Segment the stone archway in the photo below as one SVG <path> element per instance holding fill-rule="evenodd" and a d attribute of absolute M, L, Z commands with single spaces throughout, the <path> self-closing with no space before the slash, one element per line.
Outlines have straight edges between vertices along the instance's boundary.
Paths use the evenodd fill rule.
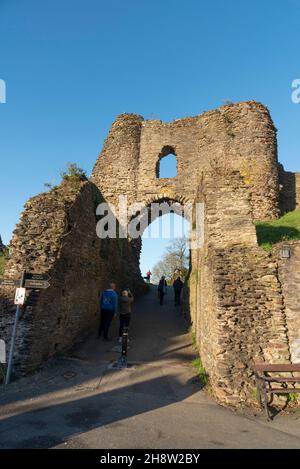
<path fill-rule="evenodd" d="M 120 195 L 126 196 L 128 204 L 139 203 L 147 207 L 153 201 L 174 200 L 181 204 L 189 203 L 195 207 L 197 203 L 205 204 L 204 245 L 192 251 L 191 296 L 190 309 L 202 361 L 210 378 L 213 392 L 220 401 L 232 404 L 251 399 L 254 384 L 250 369 L 250 360 L 288 361 L 290 356 L 284 313 L 284 303 L 279 281 L 277 264 L 257 245 L 254 220 L 276 217 L 279 212 L 279 184 L 276 139 L 276 131 L 268 111 L 262 104 L 248 102 L 228 106 L 196 116 L 165 123 L 155 120 L 145 121 L 141 116 L 126 114 L 119 116 L 113 124 L 92 173 L 91 179 L 73 186 L 65 182 L 57 189 L 30 199 L 12 240 L 12 256 L 8 264 L 6 274 L 11 277 L 18 275 L 22 269 L 50 273 L 52 281 L 51 287 L 41 294 L 32 314 L 25 317 L 18 339 L 17 356 L 20 372 L 35 368 L 46 358 L 73 345 L 76 340 L 96 325 L 98 307 L 98 290 L 103 289 L 112 277 L 121 285 L 132 285 L 139 293 L 144 289 L 139 270 L 140 241 L 127 239 L 99 240 L 96 235 L 96 207 L 101 200 L 116 206 Z M 177 153 L 178 175 L 171 179 L 158 179 L 156 169 L 162 150 L 171 148 Z M 11 291 L 1 289 L 3 307 L 1 321 L 2 329 L 8 332 L 11 319 L 8 297 Z M 44 333 L 41 341 L 40 330 Z"/>

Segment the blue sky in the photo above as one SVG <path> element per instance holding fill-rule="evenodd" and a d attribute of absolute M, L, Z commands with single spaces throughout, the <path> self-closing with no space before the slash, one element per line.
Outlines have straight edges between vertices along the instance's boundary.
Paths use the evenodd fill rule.
<path fill-rule="evenodd" d="M 59 183 L 59 174 L 68 162 L 75 162 L 90 173 L 111 124 L 117 115 L 123 112 L 141 113 L 146 118 L 158 118 L 168 121 L 218 107 L 226 100 L 237 101 L 255 99 L 264 103 L 269 107 L 279 132 L 279 158 L 289 170 L 299 170 L 300 105 L 291 102 L 291 82 L 300 77 L 299 42 L 300 0 L 213 0 L 52 0 L 48 2 L 37 0 L 0 0 L 0 79 L 5 80 L 7 88 L 7 104 L 0 104 L 0 151 L 1 165 L 0 206 L 1 210 L 0 231 L 5 242 L 9 241 L 12 231 L 27 198 L 44 190 L 44 182 Z M 162 248 L 150 248 L 143 264 L 147 269 L 160 254 Z"/>

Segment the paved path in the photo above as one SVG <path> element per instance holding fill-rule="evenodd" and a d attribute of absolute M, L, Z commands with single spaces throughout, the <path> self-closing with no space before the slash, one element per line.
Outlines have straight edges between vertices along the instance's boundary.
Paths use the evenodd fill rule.
<path fill-rule="evenodd" d="M 118 356 L 112 349 L 115 343 L 105 343 L 100 340 L 92 338 L 80 347 L 70 356 L 52 360 L 38 373 L 11 384 L 8 389 L 0 391 L 0 448 L 224 448 L 300 448 L 300 414 L 278 416 L 274 422 L 267 423 L 261 413 L 257 417 L 251 413 L 241 414 L 219 406 L 202 390 L 195 371 L 191 365 L 194 354 L 187 331 L 188 325 L 181 316 L 179 310 L 174 308 L 170 291 L 165 306 L 159 307 L 154 290 L 136 303 L 131 333 L 132 337 L 129 359 L 137 364 L 134 368 L 121 371 L 109 371 L 106 366 Z M 116 334 L 117 326 L 115 322 L 112 332 Z"/>

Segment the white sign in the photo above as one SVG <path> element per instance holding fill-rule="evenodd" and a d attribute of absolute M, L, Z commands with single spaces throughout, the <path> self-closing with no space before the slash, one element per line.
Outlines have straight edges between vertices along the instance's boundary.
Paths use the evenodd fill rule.
<path fill-rule="evenodd" d="M 0 363 L 5 364 L 6 362 L 6 345 L 4 340 L 0 339 Z"/>
<path fill-rule="evenodd" d="M 17 288 L 16 291 L 14 304 L 17 305 L 23 305 L 25 301 L 26 289 L 24 288 Z"/>

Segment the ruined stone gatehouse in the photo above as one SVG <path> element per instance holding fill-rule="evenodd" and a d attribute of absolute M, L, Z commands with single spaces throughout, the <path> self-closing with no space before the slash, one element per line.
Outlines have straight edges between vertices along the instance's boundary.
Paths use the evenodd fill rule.
<path fill-rule="evenodd" d="M 19 330 L 16 358 L 20 372 L 33 369 L 46 358 L 68 347 L 94 327 L 98 309 L 98 291 L 105 286 L 106 279 L 114 277 L 120 286 L 129 285 L 140 293 L 144 290 L 139 268 L 140 240 L 123 239 L 101 240 L 96 236 L 96 207 L 100 200 L 116 206 L 120 195 L 126 195 L 129 204 L 140 203 L 147 206 L 156 201 L 196 204 L 203 203 L 205 208 L 204 245 L 191 251 L 189 307 L 203 365 L 210 377 L 213 392 L 221 402 L 235 404 L 251 399 L 253 384 L 251 361 L 287 362 L 299 360 L 300 340 L 299 312 L 290 295 L 300 291 L 296 271 L 300 261 L 298 243 L 293 244 L 293 255 L 290 260 L 281 260 L 279 250 L 270 255 L 258 246 L 254 221 L 275 218 L 282 212 L 298 207 L 300 194 L 300 175 L 287 172 L 278 164 L 276 130 L 267 109 L 257 102 L 243 102 L 168 123 L 155 120 L 144 120 L 141 116 L 130 114 L 120 115 L 113 124 L 89 180 L 73 187 L 64 184 L 56 190 L 35 197 L 28 202 L 11 243 L 12 256 L 8 263 L 6 275 L 14 276 L 24 268 L 51 273 L 51 288 L 42 292 L 33 312 L 26 312 Z M 170 152 L 177 158 L 177 177 L 159 179 L 159 160 Z M 7 305 L 8 290 L 2 290 L 2 333 L 6 335 L 13 319 Z M 292 277 L 293 289 L 288 288 Z"/>

